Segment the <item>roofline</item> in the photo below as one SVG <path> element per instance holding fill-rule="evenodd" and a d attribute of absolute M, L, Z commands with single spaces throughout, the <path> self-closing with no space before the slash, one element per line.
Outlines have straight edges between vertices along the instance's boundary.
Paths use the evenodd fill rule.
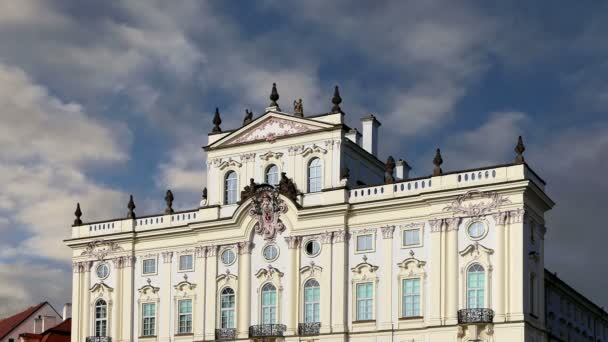
<path fill-rule="evenodd" d="M 179 214 L 198 211 L 199 208 L 194 208 L 192 209 L 188 209 L 172 212 L 174 213 L 168 214 L 161 213 L 157 214 L 150 214 L 141 216 L 137 216 L 133 219 L 125 217 L 103 220 L 87 222 L 83 222 L 82 224 L 78 225 L 74 225 L 71 227 L 80 227 L 82 226 L 98 224 L 111 222 L 127 220 L 135 220 L 149 218 L 151 217 L 164 216 Z"/>
<path fill-rule="evenodd" d="M 47 304 L 54 310 L 57 315 L 63 319 L 62 315 L 58 313 L 56 309 L 47 301 L 45 301 L 40 303 L 36 306 L 39 306 L 37 310 L 34 311 L 29 315 L 16 324 L 12 329 L 2 336 L 0 336 L 0 339 L 2 339 L 9 335 L 9 334 L 25 321 L 28 319 L 42 308 Z M 10 316 L 6 318 L 9 318 L 13 316 Z M 16 313 L 15 315 L 19 314 L 20 313 Z"/>
<path fill-rule="evenodd" d="M 551 272 L 545 267 L 545 278 L 549 278 L 557 284 L 564 287 L 568 290 L 573 292 L 578 299 L 580 299 L 587 304 L 591 306 L 598 311 L 604 316 L 604 319 L 608 321 L 608 312 L 602 307 L 601 307 L 575 289 L 560 278 L 555 274 Z M 545 287 L 546 289 L 546 284 Z"/>

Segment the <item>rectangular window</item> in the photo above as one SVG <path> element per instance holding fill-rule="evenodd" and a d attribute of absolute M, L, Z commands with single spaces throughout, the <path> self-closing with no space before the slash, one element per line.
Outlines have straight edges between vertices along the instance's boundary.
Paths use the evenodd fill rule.
<path fill-rule="evenodd" d="M 371 234 L 368 234 L 364 235 L 358 235 L 356 239 L 356 251 L 368 251 L 373 250 L 373 235 Z"/>
<path fill-rule="evenodd" d="M 144 303 L 142 306 L 142 336 L 155 336 L 155 303 Z"/>
<path fill-rule="evenodd" d="M 193 268 L 193 256 L 191 255 L 181 255 L 179 259 L 179 270 L 182 271 L 192 270 Z"/>
<path fill-rule="evenodd" d="M 420 316 L 420 279 L 403 279 L 403 300 L 402 317 L 415 317 Z"/>
<path fill-rule="evenodd" d="M 403 231 L 403 246 L 415 246 L 420 245 L 420 229 L 409 229 Z"/>
<path fill-rule="evenodd" d="M 142 263 L 143 272 L 141 273 L 146 274 L 155 274 L 156 272 L 156 259 L 152 258 L 150 259 L 144 259 Z"/>
<path fill-rule="evenodd" d="M 372 281 L 367 283 L 361 283 L 356 285 L 356 318 L 358 321 L 373 320 L 373 285 Z"/>
<path fill-rule="evenodd" d="M 277 302 L 276 291 L 266 291 L 262 293 L 262 324 L 276 324 L 277 318 L 276 320 L 277 312 Z"/>
<path fill-rule="evenodd" d="M 305 288 L 304 295 L 304 301 L 305 305 L 304 312 L 305 310 L 305 315 L 304 319 L 306 323 L 320 322 L 320 289 L 317 285 L 316 287 L 311 287 Z"/>
<path fill-rule="evenodd" d="M 192 300 L 188 299 L 189 300 L 182 300 L 178 301 L 178 333 L 182 334 L 185 333 L 192 333 Z"/>

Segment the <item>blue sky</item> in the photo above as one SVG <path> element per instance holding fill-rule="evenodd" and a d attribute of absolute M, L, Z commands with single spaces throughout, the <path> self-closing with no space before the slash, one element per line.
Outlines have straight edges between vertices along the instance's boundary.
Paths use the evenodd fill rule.
<path fill-rule="evenodd" d="M 548 182 L 547 192 L 558 204 L 547 217 L 546 266 L 602 306 L 608 304 L 608 277 L 588 270 L 603 268 L 608 185 L 603 173 L 608 164 L 608 6 L 602 2 L 543 1 L 490 3 L 451 1 L 263 1 L 255 2 L 147 1 L 0 1 L 0 185 L 0 316 L 46 299 L 58 306 L 70 299 L 71 255 L 61 240 L 68 237 L 75 202 L 81 202 L 85 221 L 124 216 L 129 193 L 134 194 L 139 214 L 160 212 L 166 188 L 174 189 L 177 208 L 192 208 L 197 204 L 204 181 L 204 153 L 199 148 L 205 144 L 215 106 L 221 109 L 224 130 L 239 125 L 247 107 L 259 115 L 267 104 L 271 82 L 277 82 L 282 106 L 289 109 L 293 100 L 302 97 L 306 115 L 329 111 L 333 86 L 339 83 L 347 122 L 358 128 L 361 116 L 374 112 L 382 123 L 381 160 L 389 155 L 409 161 L 416 176 L 430 174 L 435 147 L 442 147 L 445 171 L 512 161 L 517 134 L 524 135 L 527 162 Z"/>

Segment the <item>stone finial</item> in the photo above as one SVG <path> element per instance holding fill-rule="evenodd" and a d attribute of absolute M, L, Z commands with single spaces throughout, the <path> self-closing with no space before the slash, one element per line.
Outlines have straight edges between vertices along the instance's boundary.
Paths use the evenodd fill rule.
<path fill-rule="evenodd" d="M 216 107 L 214 117 L 212 123 L 213 121 L 214 126 L 212 130 L 212 133 L 221 133 L 222 131 L 220 127 L 220 125 L 222 122 L 219 111 L 219 109 L 220 108 Z"/>
<path fill-rule="evenodd" d="M 277 90 L 276 83 L 273 83 L 271 93 L 269 97 L 271 101 L 270 106 L 271 107 L 276 107 L 278 108 L 279 106 L 277 102 L 279 98 L 279 95 Z"/>
<path fill-rule="evenodd" d="M 389 156 L 385 165 L 385 173 L 386 171 L 385 178 L 385 184 L 390 184 L 394 183 L 395 180 L 393 175 L 396 164 L 394 158 L 391 156 Z"/>
<path fill-rule="evenodd" d="M 522 136 L 520 136 L 519 135 L 517 144 L 514 149 L 517 154 L 515 159 L 515 163 L 518 164 L 523 164 L 525 161 L 523 154 L 526 148 L 524 147 Z"/>
<path fill-rule="evenodd" d="M 434 163 L 435 167 L 433 171 L 433 176 L 438 176 L 442 175 L 443 171 L 442 173 L 441 165 L 443 164 L 443 161 L 440 150 L 438 147 L 436 150 L 436 154 L 433 160 L 433 165 Z"/>
<path fill-rule="evenodd" d="M 339 88 L 337 85 L 335 87 L 334 94 L 332 98 L 333 107 L 332 108 L 332 113 L 338 113 L 342 112 L 340 105 L 342 102 L 342 98 L 340 97 Z"/>
<path fill-rule="evenodd" d="M 81 210 L 80 205 L 78 202 L 74 214 L 76 216 L 76 220 L 75 218 L 73 225 L 76 226 L 82 225 L 83 222 L 82 222 L 81 218 L 82 214 Z"/>
<path fill-rule="evenodd" d="M 133 195 L 130 195 L 130 199 L 127 206 L 128 210 L 127 218 L 130 219 L 135 219 L 136 217 L 134 210 L 136 207 L 136 206 L 133 199 Z"/>
<path fill-rule="evenodd" d="M 174 198 L 173 194 L 171 190 L 167 190 L 165 198 L 164 197 L 166 204 L 165 214 L 173 214 L 174 212 L 172 205 Z"/>
<path fill-rule="evenodd" d="M 245 109 L 245 113 L 246 113 L 245 117 L 243 121 L 243 126 L 245 126 L 253 121 L 253 112 L 248 110 L 249 109 Z"/>
<path fill-rule="evenodd" d="M 304 116 L 303 111 L 303 104 L 302 99 L 297 100 L 299 101 L 294 101 L 294 112 L 295 116 L 302 117 Z"/>

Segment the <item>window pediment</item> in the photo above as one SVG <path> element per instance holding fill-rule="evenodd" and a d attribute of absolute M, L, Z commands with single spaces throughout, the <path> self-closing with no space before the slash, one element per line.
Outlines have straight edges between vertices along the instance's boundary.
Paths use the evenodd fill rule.
<path fill-rule="evenodd" d="M 377 275 L 376 271 L 377 271 L 379 267 L 368 263 L 366 259 L 365 261 L 357 265 L 350 270 L 353 272 L 353 280 L 358 280 L 377 279 Z"/>
<path fill-rule="evenodd" d="M 101 293 L 108 292 L 108 293 L 113 291 L 113 288 L 109 286 L 105 283 L 102 280 L 101 282 L 94 284 L 90 289 L 91 292 L 94 293 Z"/>
<path fill-rule="evenodd" d="M 426 262 L 417 259 L 413 257 L 410 257 L 397 264 L 400 270 L 401 274 L 409 277 L 417 275 L 426 275 L 424 268 Z"/>
<path fill-rule="evenodd" d="M 473 258 L 477 258 L 481 256 L 482 252 L 483 254 L 492 255 L 494 251 L 494 250 L 486 247 L 477 242 L 476 242 L 472 244 L 471 244 L 461 251 L 459 253 L 462 257 L 469 255 L 473 257 Z"/>
<path fill-rule="evenodd" d="M 281 278 L 285 275 L 276 268 L 270 265 L 269 264 L 266 268 L 262 268 L 257 271 L 255 275 L 257 279 L 261 282 L 270 281 L 277 283 L 280 283 Z"/>
<path fill-rule="evenodd" d="M 305 279 L 312 277 L 318 276 L 322 271 L 322 267 L 321 267 L 317 265 L 312 261 L 309 265 L 304 266 L 300 268 L 300 273 L 303 277 Z"/>

